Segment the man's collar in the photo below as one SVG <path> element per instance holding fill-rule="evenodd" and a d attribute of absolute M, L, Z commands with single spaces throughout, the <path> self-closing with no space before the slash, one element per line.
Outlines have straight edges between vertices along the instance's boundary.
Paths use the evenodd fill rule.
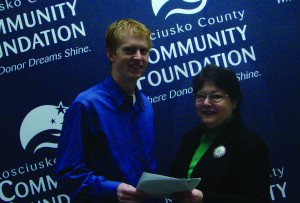
<path fill-rule="evenodd" d="M 113 78 L 109 75 L 104 79 L 103 83 L 105 87 L 106 87 L 108 91 L 112 96 L 115 102 L 118 107 L 121 107 L 125 101 L 126 97 L 130 96 L 129 95 L 128 96 L 117 83 L 117 82 L 113 80 Z M 144 111 L 144 105 L 141 99 L 140 91 L 137 89 L 136 88 L 135 95 L 136 102 Z"/>

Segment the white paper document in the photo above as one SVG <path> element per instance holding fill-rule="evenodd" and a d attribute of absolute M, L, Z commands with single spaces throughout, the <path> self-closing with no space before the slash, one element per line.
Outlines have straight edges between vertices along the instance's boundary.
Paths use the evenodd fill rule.
<path fill-rule="evenodd" d="M 138 189 L 149 194 L 154 197 L 158 197 L 165 198 L 169 197 L 169 195 L 175 192 L 191 191 L 192 190 L 198 185 L 201 179 L 201 178 L 184 179 L 180 179 L 171 177 L 148 173 L 144 172 L 141 177 L 139 182 L 137 186 L 137 190 Z"/>

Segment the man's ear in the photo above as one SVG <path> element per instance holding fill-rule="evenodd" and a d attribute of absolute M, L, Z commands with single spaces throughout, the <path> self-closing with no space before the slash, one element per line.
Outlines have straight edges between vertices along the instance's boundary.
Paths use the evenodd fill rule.
<path fill-rule="evenodd" d="M 112 56 L 114 56 L 113 52 L 109 49 L 106 49 L 106 52 L 108 60 L 112 63 L 114 59 L 114 57 Z"/>

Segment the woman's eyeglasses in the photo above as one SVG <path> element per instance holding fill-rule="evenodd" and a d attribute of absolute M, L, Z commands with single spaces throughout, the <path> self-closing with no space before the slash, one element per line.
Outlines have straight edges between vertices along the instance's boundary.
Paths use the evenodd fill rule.
<path fill-rule="evenodd" d="M 196 95 L 196 101 L 199 102 L 203 102 L 207 99 L 214 103 L 218 103 L 222 101 L 222 100 L 229 95 L 225 94 L 217 93 L 207 94 L 203 93 L 199 93 L 197 94 Z"/>

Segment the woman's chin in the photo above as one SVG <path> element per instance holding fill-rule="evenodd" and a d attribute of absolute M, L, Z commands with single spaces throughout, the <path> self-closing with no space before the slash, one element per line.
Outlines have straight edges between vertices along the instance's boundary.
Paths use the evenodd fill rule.
<path fill-rule="evenodd" d="M 210 128 L 213 127 L 217 127 L 219 125 L 217 121 L 216 123 L 216 120 L 212 118 L 202 118 L 202 122 L 203 122 L 205 126 Z"/>

